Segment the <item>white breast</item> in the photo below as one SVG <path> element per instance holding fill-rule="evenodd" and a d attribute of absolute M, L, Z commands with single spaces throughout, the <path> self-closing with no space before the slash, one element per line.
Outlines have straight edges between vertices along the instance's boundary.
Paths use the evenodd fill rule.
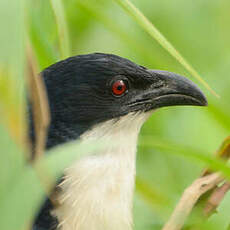
<path fill-rule="evenodd" d="M 59 196 L 60 207 L 53 213 L 58 217 L 61 230 L 128 230 L 132 229 L 132 201 L 135 177 L 135 172 L 136 146 L 138 134 L 141 126 L 149 114 L 130 114 L 118 120 L 111 120 L 101 124 L 86 133 L 81 137 L 82 141 L 90 138 L 95 139 L 112 142 L 116 144 L 106 148 L 101 152 L 82 159 L 74 163 L 70 168 L 66 169 L 65 177 L 64 181 L 61 185 L 63 192 Z"/>

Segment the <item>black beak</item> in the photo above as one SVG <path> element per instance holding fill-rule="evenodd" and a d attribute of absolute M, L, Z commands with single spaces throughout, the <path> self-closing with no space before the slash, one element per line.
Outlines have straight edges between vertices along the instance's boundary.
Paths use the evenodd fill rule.
<path fill-rule="evenodd" d="M 203 106 L 207 106 L 207 101 L 204 95 L 198 87 L 191 81 L 186 78 L 174 73 L 168 72 L 167 71 L 149 70 L 154 79 L 157 79 L 155 83 L 156 85 L 156 82 L 158 86 L 157 90 L 154 86 L 154 82 L 151 88 L 154 89 L 150 93 L 152 101 L 154 108 L 157 108 L 167 106 L 184 105 Z"/>
<path fill-rule="evenodd" d="M 139 98 L 135 100 L 131 107 L 135 108 L 137 110 L 138 108 L 142 110 L 147 111 L 158 108 L 162 107 L 180 105 L 207 106 L 207 101 L 204 95 L 198 87 L 191 81 L 177 74 L 165 71 L 153 70 L 149 70 L 152 76 L 151 84 L 142 95 L 139 95 Z"/>

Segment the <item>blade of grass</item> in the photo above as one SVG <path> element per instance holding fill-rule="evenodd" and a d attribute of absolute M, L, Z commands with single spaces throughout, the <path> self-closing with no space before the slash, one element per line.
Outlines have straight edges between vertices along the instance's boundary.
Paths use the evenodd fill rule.
<path fill-rule="evenodd" d="M 127 47 L 130 47 L 130 49 L 134 50 L 141 55 L 144 59 L 150 63 L 154 62 L 153 61 L 153 58 L 150 53 L 146 46 L 140 46 L 140 41 L 133 39 L 133 36 L 128 33 L 125 29 L 123 29 L 121 25 L 115 24 L 113 20 L 103 11 L 101 7 L 96 6 L 87 1 L 77 1 L 76 4 L 78 8 L 86 14 L 92 17 L 96 20 L 103 24 L 105 28 L 114 33 L 114 35 L 120 38 L 125 43 Z"/>
<path fill-rule="evenodd" d="M 15 77 L 14 73 L 10 72 L 10 70 L 6 68 L 7 69 L 1 70 L 0 68 L 0 110 L 1 112 L 0 123 L 7 127 L 11 135 L 14 139 L 21 147 L 26 148 L 26 142 L 27 138 L 25 132 L 26 134 L 26 121 L 24 116 L 25 114 L 25 105 L 22 96 L 22 91 L 24 86 L 17 84 L 15 84 Z"/>
<path fill-rule="evenodd" d="M 133 5 L 129 0 L 114 0 L 121 6 L 122 6 L 125 11 L 129 13 L 142 28 L 153 38 L 177 60 L 187 71 L 208 89 L 211 93 L 217 97 L 219 97 L 219 96 L 208 84 L 199 74 L 185 59 L 174 47 L 160 32 L 143 14 L 140 10 Z"/>
<path fill-rule="evenodd" d="M 27 51 L 27 65 L 28 69 L 27 73 L 27 77 L 29 89 L 30 99 L 31 101 L 34 120 L 35 138 L 35 147 L 34 158 L 35 160 L 39 157 L 44 153 L 44 149 L 46 144 L 47 130 L 49 126 L 50 122 L 50 113 L 48 101 L 44 83 L 41 77 L 39 79 L 37 76 L 38 69 L 36 60 L 32 49 L 31 48 L 30 44 L 28 44 Z"/>
<path fill-rule="evenodd" d="M 26 126 L 25 111 L 24 88 L 24 49 L 23 45 L 24 33 L 24 9 L 25 1 L 21 1 L 19 2 L 15 0 L 12 1 L 2 0 L 0 2 L 0 26 L 1 30 L 0 37 L 0 106 L 0 123 L 4 125 L 9 129 L 10 133 L 14 138 L 20 147 L 26 148 L 26 135 L 25 135 L 27 127 Z"/>
<path fill-rule="evenodd" d="M 178 144 L 171 143 L 167 141 L 158 140 L 155 138 L 150 137 L 146 136 L 144 136 L 140 138 L 140 146 L 148 148 L 157 149 L 161 150 L 162 153 L 164 153 L 176 155 L 186 157 L 184 158 L 195 160 L 193 161 L 204 163 L 213 170 L 215 171 L 219 171 L 225 176 L 229 179 L 230 179 L 230 167 L 226 165 L 226 164 L 223 160 L 215 158 L 215 156 L 208 155 L 200 152 L 200 151 L 187 146 L 183 146 Z"/>
<path fill-rule="evenodd" d="M 9 132 L 4 126 L 0 124 L 0 137 L 1 135 L 0 142 L 1 153 L 0 156 L 0 203 L 1 203 L 3 199 L 9 192 L 9 188 L 20 179 L 20 177 L 23 171 L 23 168 L 25 164 L 25 159 L 24 154 L 18 146 L 16 142 L 17 141 L 14 141 Z"/>
<path fill-rule="evenodd" d="M 51 4 L 54 12 L 57 26 L 59 38 L 59 45 L 62 59 L 66 58 L 70 56 L 70 44 L 69 39 L 67 21 L 66 23 L 64 12 L 64 8 L 62 2 L 62 0 L 51 0 Z"/>
<path fill-rule="evenodd" d="M 56 26 L 54 22 L 50 25 L 46 25 L 42 22 L 46 20 L 41 21 L 39 12 L 43 11 L 44 14 L 43 6 L 42 8 L 39 4 L 39 8 L 40 10 L 38 13 L 36 8 L 34 10 L 32 6 L 33 2 L 29 2 L 27 7 L 28 15 L 28 20 L 29 24 L 28 29 L 28 37 L 30 38 L 31 44 L 33 48 L 40 68 L 39 70 L 43 69 L 47 67 L 57 61 L 60 60 L 60 54 L 55 45 L 54 39 L 56 38 L 57 34 L 57 28 L 52 28 Z M 54 38 L 50 39 L 50 34 L 53 34 Z M 46 7 L 49 9 L 48 5 L 46 3 Z"/>

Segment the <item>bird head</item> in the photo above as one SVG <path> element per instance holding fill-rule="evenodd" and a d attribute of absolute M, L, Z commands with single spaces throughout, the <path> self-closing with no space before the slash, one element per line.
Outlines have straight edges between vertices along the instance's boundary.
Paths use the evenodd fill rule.
<path fill-rule="evenodd" d="M 111 120 L 118 120 L 123 117 L 130 114 L 147 114 L 156 109 L 167 106 L 184 105 L 203 106 L 207 104 L 205 97 L 199 88 L 189 80 L 177 74 L 165 71 L 151 70 L 118 56 L 109 54 L 95 53 L 96 54 L 81 55 L 69 58 L 53 65 L 42 72 L 48 94 L 52 121 L 50 129 L 50 146 L 54 145 L 55 140 L 59 139 L 56 143 L 66 142 L 67 140 L 76 138 L 96 125 Z"/>

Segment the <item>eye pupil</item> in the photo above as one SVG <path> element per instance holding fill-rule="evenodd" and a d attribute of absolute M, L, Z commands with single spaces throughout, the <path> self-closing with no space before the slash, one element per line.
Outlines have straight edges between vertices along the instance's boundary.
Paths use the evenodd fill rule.
<path fill-rule="evenodd" d="M 112 86 L 112 91 L 115 96 L 120 96 L 124 94 L 127 90 L 127 87 L 124 81 L 123 80 L 119 80 L 115 82 L 114 82 Z"/>

